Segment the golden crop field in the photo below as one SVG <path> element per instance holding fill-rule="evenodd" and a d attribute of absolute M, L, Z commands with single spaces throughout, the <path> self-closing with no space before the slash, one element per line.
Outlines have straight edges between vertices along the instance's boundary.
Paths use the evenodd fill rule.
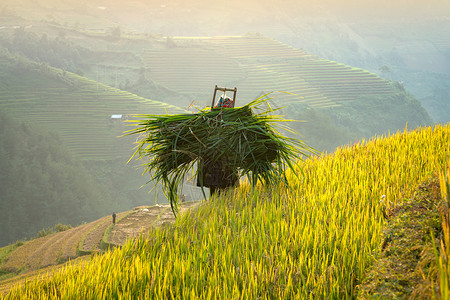
<path fill-rule="evenodd" d="M 176 299 L 349 299 L 357 296 L 357 286 L 361 281 L 374 253 L 380 249 L 384 219 L 382 213 L 383 206 L 391 206 L 413 195 L 415 187 L 422 181 L 445 167 L 450 156 L 450 125 L 417 129 L 409 133 L 399 133 L 338 149 L 335 153 L 314 158 L 298 163 L 298 174 L 289 174 L 290 188 L 281 185 L 260 187 L 253 191 L 246 185 L 205 202 L 199 208 L 179 216 L 173 226 L 153 230 L 150 235 L 126 244 L 123 248 L 95 257 L 84 267 L 69 267 L 49 279 L 31 282 L 12 290 L 6 299 L 61 297 L 65 299 L 139 299 L 143 298 Z M 445 257 L 440 269 L 447 268 Z"/>

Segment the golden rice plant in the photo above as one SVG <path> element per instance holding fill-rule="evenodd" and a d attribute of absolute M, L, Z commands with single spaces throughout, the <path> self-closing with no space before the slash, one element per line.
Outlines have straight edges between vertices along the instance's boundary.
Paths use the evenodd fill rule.
<path fill-rule="evenodd" d="M 449 154 L 450 126 L 438 125 L 432 128 L 422 128 L 409 133 L 400 133 L 387 137 L 377 137 L 372 140 L 337 149 L 333 154 L 314 157 L 298 163 L 295 170 L 286 173 L 290 188 L 283 184 L 267 185 L 260 184 L 256 190 L 247 184 L 204 202 L 198 209 L 181 215 L 172 226 L 153 230 L 139 239 L 131 241 L 122 248 L 95 257 L 84 267 L 69 267 L 49 280 L 28 282 L 20 288 L 12 289 L 6 299 L 38 298 L 91 299 L 143 299 L 147 298 L 198 299 L 350 299 L 356 297 L 358 285 L 374 253 L 380 249 L 384 219 L 382 213 L 383 206 L 390 206 L 412 196 L 417 185 L 444 165 Z"/>

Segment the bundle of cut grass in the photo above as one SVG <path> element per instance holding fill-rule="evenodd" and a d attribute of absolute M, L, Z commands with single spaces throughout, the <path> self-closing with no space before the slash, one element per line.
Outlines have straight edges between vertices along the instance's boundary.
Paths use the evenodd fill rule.
<path fill-rule="evenodd" d="M 133 157 L 137 155 L 141 158 L 148 158 L 146 165 L 146 171 L 154 173 L 152 180 L 162 183 L 174 214 L 176 213 L 178 198 L 178 188 L 189 171 L 194 170 L 196 162 L 201 166 L 213 166 L 219 164 L 241 176 L 246 176 L 254 187 L 258 181 L 270 184 L 281 180 L 286 183 L 285 167 L 293 168 L 291 161 L 309 155 L 313 150 L 300 140 L 286 137 L 274 128 L 275 123 L 281 127 L 285 127 L 280 123 L 286 121 L 279 116 L 272 115 L 273 110 L 269 107 L 266 111 L 261 109 L 262 104 L 268 100 L 263 96 L 242 107 L 236 108 L 225 108 L 203 111 L 193 114 L 163 115 L 138 115 L 139 120 L 131 121 L 137 127 L 126 132 L 126 135 L 141 134 L 142 138 L 138 142 L 137 149 Z M 199 178 L 200 186 L 209 186 L 202 183 L 204 168 L 199 166 L 195 172 Z M 262 111 L 255 115 L 254 110 Z"/>

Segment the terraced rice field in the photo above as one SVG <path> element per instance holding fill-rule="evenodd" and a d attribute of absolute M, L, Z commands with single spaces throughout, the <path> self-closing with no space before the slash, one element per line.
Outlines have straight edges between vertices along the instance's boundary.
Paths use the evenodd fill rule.
<path fill-rule="evenodd" d="M 21 270 L 34 270 L 46 267 L 51 265 L 55 265 L 67 260 L 75 258 L 78 256 L 78 246 L 83 239 L 85 235 L 95 228 L 100 224 L 106 220 L 103 218 L 87 224 L 70 229 L 69 230 L 34 239 L 27 242 L 23 245 L 19 247 L 9 255 L 6 262 L 0 267 L 3 269 L 14 272 Z"/>
<path fill-rule="evenodd" d="M 223 83 L 230 83 L 242 80 L 245 76 L 245 72 L 241 70 L 237 62 L 213 50 L 205 49 L 196 47 L 194 48 L 173 48 L 169 49 L 148 51 L 144 53 L 144 59 L 146 67 L 150 69 L 149 76 L 153 80 L 164 84 L 167 88 L 185 93 L 199 93 L 199 91 L 206 91 L 210 92 L 216 84 Z"/>
<path fill-rule="evenodd" d="M 126 240 L 138 237 L 149 230 L 154 227 L 164 226 L 172 223 L 175 219 L 169 205 L 155 205 L 157 206 L 145 207 L 131 211 L 118 213 L 116 225 L 112 225 L 111 216 L 106 216 L 90 223 L 75 227 L 65 231 L 34 239 L 27 242 L 13 251 L 8 257 L 5 263 L 0 268 L 12 272 L 17 272 L 21 270 L 31 271 L 58 264 L 85 254 L 102 251 L 102 240 L 112 246 L 120 246 L 124 244 Z M 187 202 L 180 205 L 180 213 L 197 206 L 200 202 Z"/>
<path fill-rule="evenodd" d="M 0 108 L 20 119 L 37 123 L 59 133 L 67 146 L 77 156 L 82 159 L 106 159 L 127 156 L 132 152 L 132 140 L 125 141 L 117 138 L 126 128 L 121 120 L 114 120 L 110 117 L 115 114 L 128 118 L 131 114 L 145 113 L 154 114 L 175 113 L 186 112 L 182 109 L 162 102 L 147 99 L 110 87 L 71 73 L 51 68 L 44 70 L 34 68 L 37 64 L 29 62 L 27 73 L 24 79 L 21 74 L 4 79 L 0 92 Z M 7 68 L 11 61 L 8 57 L 0 56 L 0 66 Z"/>
<path fill-rule="evenodd" d="M 144 206 L 131 211 L 118 213 L 116 225 L 112 225 L 111 216 L 106 216 L 93 222 L 76 227 L 68 230 L 32 240 L 14 250 L 8 257 L 6 262 L 0 266 L 0 270 L 6 270 L 10 272 L 25 272 L 20 275 L 0 282 L 0 295 L 7 293 L 12 285 L 34 278 L 46 278 L 63 267 L 61 263 L 69 260 L 76 263 L 88 260 L 90 256 L 86 256 L 86 254 L 102 252 L 106 246 L 119 247 L 124 245 L 127 240 L 135 238 L 155 227 L 166 226 L 173 223 L 175 219 L 169 205 L 158 205 L 154 206 Z M 198 206 L 200 202 L 187 202 L 180 205 L 180 214 Z M 102 245 L 103 240 L 107 245 Z"/>
<path fill-rule="evenodd" d="M 149 76 L 159 83 L 181 93 L 192 93 L 210 88 L 216 84 L 227 86 L 239 86 L 239 101 L 248 102 L 262 93 L 274 91 L 284 91 L 296 94 L 304 98 L 289 96 L 281 96 L 276 100 L 283 103 L 302 102 L 312 107 L 327 107 L 340 106 L 343 102 L 356 100 L 360 95 L 385 95 L 393 92 L 388 82 L 365 70 L 353 68 L 345 65 L 315 57 L 302 50 L 293 48 L 282 43 L 271 39 L 257 36 L 249 37 L 215 37 L 211 38 L 203 37 L 192 38 L 182 37 L 173 40 L 181 46 L 166 51 L 156 50 L 147 50 L 143 56 L 145 64 L 150 70 Z"/>
<path fill-rule="evenodd" d="M 88 232 L 82 241 L 80 241 L 80 252 L 84 253 L 97 252 L 101 252 L 101 243 L 106 230 L 111 226 L 111 217 L 109 216 L 101 219 L 101 222 L 96 225 L 93 229 Z M 118 213 L 118 218 L 122 217 Z"/>

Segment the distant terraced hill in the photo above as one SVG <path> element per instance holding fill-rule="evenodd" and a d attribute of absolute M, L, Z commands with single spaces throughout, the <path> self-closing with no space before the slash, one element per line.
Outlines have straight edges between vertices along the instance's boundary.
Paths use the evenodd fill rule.
<path fill-rule="evenodd" d="M 312 124 L 296 128 L 312 146 L 330 150 L 340 144 L 347 143 L 358 138 L 395 131 L 408 125 L 412 128 L 432 124 L 431 120 L 419 102 L 406 93 L 404 89 L 367 71 L 316 57 L 300 49 L 293 48 L 275 40 L 258 35 L 234 36 L 223 37 L 123 38 L 120 45 L 92 36 L 75 35 L 74 40 L 84 40 L 84 45 L 91 44 L 102 45 L 102 50 L 87 58 L 80 68 L 90 79 L 35 63 L 28 63 L 32 72 L 19 72 L 15 62 L 6 55 L 0 61 L 6 71 L 0 84 L 4 88 L 0 97 L 0 105 L 26 119 L 41 121 L 62 133 L 65 143 L 82 159 L 104 159 L 130 153 L 133 140 L 116 139 L 125 128 L 112 120 L 110 115 L 117 114 L 125 116 L 134 113 L 174 113 L 183 112 L 182 108 L 147 99 L 156 99 L 187 107 L 192 101 L 197 108 L 210 104 L 214 85 L 238 88 L 237 106 L 245 104 L 262 94 L 274 91 L 284 91 L 295 95 L 275 93 L 274 107 L 287 107 L 281 113 L 294 120 L 305 120 Z M 139 96 L 102 84 L 97 81 L 112 85 L 117 80 L 118 68 L 122 77 L 119 81 L 130 83 L 121 85 Z M 110 75 L 100 77 L 93 66 L 100 60 L 103 69 Z M 132 65 L 122 64 L 121 56 L 133 59 Z M 308 108 L 322 110 L 317 113 L 311 113 Z M 115 72 L 116 80 L 109 76 Z M 56 113 L 48 113 L 55 108 Z M 122 49 L 119 56 L 117 50 Z"/>
<path fill-rule="evenodd" d="M 3 71 L 0 75 L 0 109 L 10 113 L 19 119 L 38 123 L 59 133 L 67 147 L 78 157 L 82 159 L 106 159 L 120 157 L 131 152 L 132 141 L 125 142 L 117 138 L 126 128 L 121 122 L 132 114 L 144 113 L 153 114 L 176 113 L 185 112 L 181 108 L 158 101 L 149 100 L 127 92 L 116 89 L 71 73 L 16 57 L 4 52 L 0 54 L 0 67 Z M 112 115 L 121 115 L 123 118 L 113 119 Z"/>
<path fill-rule="evenodd" d="M 255 98 L 263 92 L 284 91 L 297 94 L 304 99 L 285 96 L 281 97 L 283 103 L 299 101 L 313 107 L 319 108 L 340 106 L 342 103 L 356 100 L 361 96 L 376 96 L 394 94 L 393 88 L 389 83 L 370 72 L 313 56 L 302 50 L 293 48 L 274 40 L 259 36 L 237 36 L 235 37 L 181 37 L 173 38 L 175 46 L 164 50 L 156 49 L 146 50 L 143 55 L 145 65 L 149 71 L 148 76 L 156 82 L 180 93 L 195 94 L 205 90 L 209 91 L 216 84 L 227 86 L 238 86 L 239 92 L 239 98 L 246 102 Z"/>

